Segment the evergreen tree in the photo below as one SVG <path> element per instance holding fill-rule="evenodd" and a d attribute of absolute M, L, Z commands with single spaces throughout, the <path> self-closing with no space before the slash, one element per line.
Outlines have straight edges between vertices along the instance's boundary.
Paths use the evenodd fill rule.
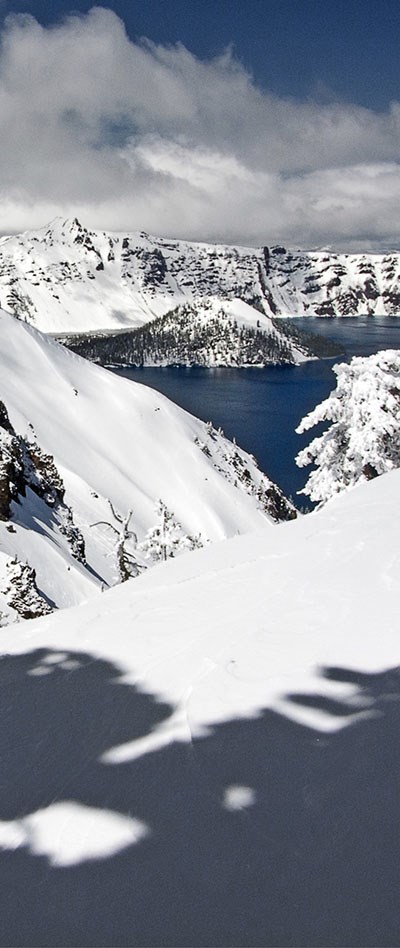
<path fill-rule="evenodd" d="M 361 481 L 373 478 L 400 465 L 400 351 L 387 350 L 368 357 L 354 357 L 349 364 L 340 364 L 333 367 L 338 380 L 336 389 L 308 415 L 303 419 L 297 429 L 297 433 L 303 433 L 321 422 L 330 422 L 330 428 L 311 442 L 309 446 L 299 452 L 295 462 L 302 467 L 314 462 L 316 469 L 310 475 L 301 493 L 306 494 L 314 501 L 324 503 L 336 494 Z"/>
<path fill-rule="evenodd" d="M 154 562 L 165 561 L 185 551 L 193 550 L 202 546 L 201 540 L 199 536 L 192 537 L 185 534 L 181 526 L 172 513 L 160 499 L 156 507 L 157 517 L 157 523 L 147 532 L 145 540 L 140 544 L 140 550 L 145 554 L 146 558 L 150 559 Z"/>

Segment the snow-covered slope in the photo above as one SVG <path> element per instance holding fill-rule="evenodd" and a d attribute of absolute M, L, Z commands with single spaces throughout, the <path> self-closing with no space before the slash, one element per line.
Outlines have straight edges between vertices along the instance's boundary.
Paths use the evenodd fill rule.
<path fill-rule="evenodd" d="M 11 652 L 23 652 L 26 646 L 78 650 L 81 642 L 98 657 L 115 662 L 126 680 L 172 704 L 175 709 L 170 735 L 165 724 L 150 740 L 149 748 L 174 737 L 185 740 L 202 735 L 205 727 L 234 718 L 257 714 L 265 707 L 280 708 L 284 713 L 326 732 L 345 725 L 346 718 L 337 719 L 329 710 L 293 706 L 287 695 L 295 688 L 312 693 L 316 689 L 340 700 L 356 693 L 356 689 L 320 680 L 321 667 L 340 663 L 367 673 L 383 669 L 400 658 L 400 642 L 398 631 L 400 492 L 400 471 L 392 472 L 332 500 L 323 508 L 273 530 L 263 530 L 225 541 L 154 568 L 138 579 L 108 591 L 101 600 L 29 624 L 29 632 L 20 631 Z M 127 760 L 148 749 L 145 741 L 109 755 L 115 760 Z M 135 641 L 130 642 L 129 628 L 135 615 Z M 14 636 L 5 632 L 4 647 L 8 651 Z M 347 709 L 350 720 L 354 709 Z"/>
<path fill-rule="evenodd" d="M 121 234 L 89 231 L 76 220 L 64 220 L 60 218 L 41 230 L 0 239 L 0 300 L 3 307 L 26 319 L 45 332 L 64 333 L 138 326 L 168 312 L 181 303 L 207 297 L 222 299 L 240 298 L 266 315 L 353 315 L 359 313 L 400 313 L 400 257 L 399 253 L 346 255 L 327 251 L 315 252 L 287 251 L 281 247 L 248 248 L 192 243 L 153 237 L 142 233 Z"/>
<path fill-rule="evenodd" d="M 24 560 L 36 569 L 37 584 L 51 602 L 66 606 L 96 592 L 101 584 L 118 582 L 117 546 L 124 527 L 136 536 L 127 536 L 126 551 L 140 569 L 148 562 L 141 547 L 148 531 L 157 524 L 156 504 L 160 499 L 179 524 L 176 546 L 194 545 L 220 539 L 293 514 L 293 510 L 274 486 L 257 468 L 254 460 L 210 425 L 206 425 L 145 386 L 122 379 L 81 359 L 4 311 L 0 315 L 0 400 L 3 405 L 3 428 L 0 432 L 0 505 L 3 496 L 3 514 L 0 518 L 0 552 Z M 47 477 L 50 487 L 34 491 L 45 465 L 41 452 L 49 455 Z M 85 557 L 77 557 L 72 543 L 75 530 L 85 538 Z M 26 483 L 26 497 L 13 489 L 19 477 Z M 11 502 L 11 524 L 5 506 Z"/>
<path fill-rule="evenodd" d="M 278 528 L 235 538 L 167 564 L 80 607 L 37 620 L 2 635 L 1 696 L 9 712 L 13 741 L 24 739 L 22 763 L 4 738 L 4 774 L 1 796 L 0 844 L 3 848 L 2 927 L 10 943 L 100 944 L 131 945 L 390 945 L 398 942 L 397 861 L 399 674 L 400 641 L 398 632 L 400 471 L 394 471 L 336 498 L 320 511 Z M 22 915 L 15 906 L 22 879 L 26 904 Z"/>

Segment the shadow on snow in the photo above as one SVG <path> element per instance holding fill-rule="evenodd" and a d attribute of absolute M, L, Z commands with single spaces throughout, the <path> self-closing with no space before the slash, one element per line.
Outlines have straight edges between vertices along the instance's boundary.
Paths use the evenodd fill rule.
<path fill-rule="evenodd" d="M 370 675 L 340 668 L 325 669 L 325 677 L 355 684 L 376 713 L 330 735 L 320 734 L 268 710 L 253 720 L 237 720 L 217 726 L 210 735 L 186 744 L 176 743 L 136 760 L 118 765 L 101 764 L 100 757 L 109 748 L 147 734 L 174 710 L 118 680 L 118 672 L 112 665 L 84 654 L 68 653 L 66 665 L 47 649 L 20 656 L 6 656 L 0 660 L 0 820 L 14 820 L 63 799 L 136 817 L 150 826 L 150 836 L 111 858 L 53 869 L 46 858 L 32 855 L 24 848 L 0 853 L 0 936 L 2 945 L 59 946 L 154 946 L 346 946 L 399 944 L 399 796 L 400 670 Z M 228 788 L 245 786 L 253 791 L 253 804 L 241 810 L 224 807 Z M 322 696 L 292 695 L 291 701 L 341 715 L 344 708 Z M 35 675 L 36 670 L 53 661 L 51 674 Z"/>

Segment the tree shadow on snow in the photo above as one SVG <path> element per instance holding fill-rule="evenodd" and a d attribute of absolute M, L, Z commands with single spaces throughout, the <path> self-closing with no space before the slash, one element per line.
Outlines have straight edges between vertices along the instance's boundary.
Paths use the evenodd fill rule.
<path fill-rule="evenodd" d="M 131 762 L 108 766 L 99 758 L 109 748 L 149 733 L 174 710 L 120 681 L 113 665 L 76 652 L 64 656 L 43 650 L 24 655 L 3 657 L 0 662 L 0 821 L 13 821 L 62 799 L 134 817 L 149 826 L 149 835 L 112 857 L 65 867 L 52 867 L 45 856 L 34 856 L 25 847 L 0 852 L 0 940 L 2 945 L 59 946 L 248 946 L 386 946 L 399 944 L 399 796 L 400 670 L 370 675 L 340 668 L 324 670 L 325 677 L 355 685 L 375 712 L 332 734 L 322 734 L 268 710 L 253 720 L 237 720 L 216 726 L 211 734 L 188 744 L 175 743 Z M 354 707 L 316 695 L 291 695 L 292 702 L 331 714 L 354 713 Z"/>

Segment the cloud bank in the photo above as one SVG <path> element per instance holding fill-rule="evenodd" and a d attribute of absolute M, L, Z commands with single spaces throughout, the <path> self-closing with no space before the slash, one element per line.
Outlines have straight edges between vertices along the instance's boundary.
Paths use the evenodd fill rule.
<path fill-rule="evenodd" d="M 55 27 L 45 29 L 29 14 L 7 17 L 0 41 L 0 121 L 3 138 L 0 153 L 0 192 L 1 232 L 9 233 L 44 224 L 58 214 L 79 216 L 89 226 L 106 229 L 141 230 L 171 236 L 254 244 L 280 242 L 303 247 L 328 245 L 344 249 L 399 247 L 400 191 L 400 103 L 393 103 L 385 114 L 346 104 L 322 104 L 281 99 L 257 88 L 249 75 L 228 51 L 213 61 L 200 61 L 182 46 L 165 47 L 148 42 L 134 43 L 128 38 L 122 22 L 112 11 L 95 6 L 87 15 L 72 15 Z"/>

